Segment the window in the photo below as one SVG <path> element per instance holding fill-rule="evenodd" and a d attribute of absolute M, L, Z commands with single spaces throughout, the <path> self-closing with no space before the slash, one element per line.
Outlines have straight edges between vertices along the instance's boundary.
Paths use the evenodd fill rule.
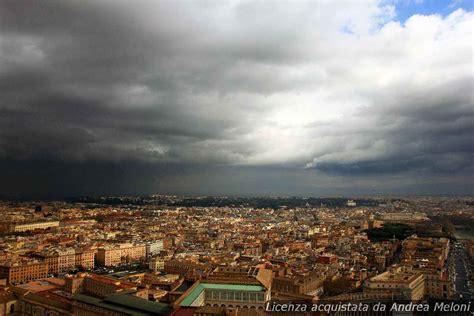
<path fill-rule="evenodd" d="M 228 300 L 229 296 L 229 293 L 225 291 L 222 293 L 222 297 L 224 300 Z"/>
<path fill-rule="evenodd" d="M 250 301 L 256 301 L 256 293 L 249 293 L 249 297 Z"/>

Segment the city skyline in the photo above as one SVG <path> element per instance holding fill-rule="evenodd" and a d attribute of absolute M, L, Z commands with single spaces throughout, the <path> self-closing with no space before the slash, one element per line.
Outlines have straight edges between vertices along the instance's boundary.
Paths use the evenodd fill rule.
<path fill-rule="evenodd" d="M 419 1 L 401 0 L 280 2 L 238 1 L 196 1 L 184 2 L 150 1 L 44 1 L 40 3 L 0 0 L 0 174 L 0 197 L 57 197 L 87 195 L 140 195 L 144 194 L 313 196 L 402 195 L 473 195 L 474 109 L 473 6 L 471 1 Z"/>

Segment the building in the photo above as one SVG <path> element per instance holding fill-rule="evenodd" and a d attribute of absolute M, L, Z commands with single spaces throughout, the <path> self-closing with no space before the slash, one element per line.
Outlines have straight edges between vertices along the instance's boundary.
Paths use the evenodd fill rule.
<path fill-rule="evenodd" d="M 317 263 L 324 264 L 333 264 L 337 262 L 338 258 L 338 257 L 332 254 L 323 254 L 317 257 Z"/>
<path fill-rule="evenodd" d="M 56 248 L 52 249 L 46 249 L 39 253 L 35 253 L 35 257 L 47 263 L 48 267 L 48 274 L 54 274 L 65 273 L 74 270 L 75 266 L 75 250 L 72 248 Z"/>
<path fill-rule="evenodd" d="M 95 265 L 95 259 L 94 261 L 95 252 L 89 249 L 76 251 L 75 249 L 71 248 L 55 248 L 51 249 L 45 249 L 38 253 L 33 256 L 48 264 L 48 274 L 52 274 L 56 275 L 62 273 L 66 273 L 72 271 L 76 268 L 89 269 L 93 269 Z"/>
<path fill-rule="evenodd" d="M 199 307 L 203 306 L 220 307 L 224 307 L 231 311 L 235 308 L 263 310 L 265 302 L 271 299 L 271 294 L 272 270 L 266 268 L 264 264 L 255 266 L 222 266 L 217 268 L 210 274 L 203 279 L 196 282 L 172 304 L 176 307 Z"/>
<path fill-rule="evenodd" d="M 17 297 L 14 292 L 11 291 L 9 287 L 5 286 L 0 286 L 0 315 L 15 315 L 15 314 L 18 310 L 18 301 Z"/>
<path fill-rule="evenodd" d="M 14 261 L 0 264 L 0 279 L 5 278 L 9 284 L 16 284 L 33 280 L 44 278 L 48 277 L 48 264 L 37 260 L 25 260 L 21 261 Z"/>
<path fill-rule="evenodd" d="M 59 262 L 59 258 L 56 253 L 43 253 L 41 254 L 36 254 L 35 257 L 41 260 L 47 264 L 48 268 L 48 274 L 58 274 L 59 271 L 58 266 Z"/>
<path fill-rule="evenodd" d="M 157 257 L 152 257 L 149 261 L 149 269 L 150 269 L 155 272 L 164 270 L 165 266 L 165 259 L 161 257 L 155 256 Z"/>
<path fill-rule="evenodd" d="M 59 249 L 57 250 L 58 258 L 58 273 L 65 273 L 75 269 L 75 250 L 72 248 L 65 248 L 63 249 Z"/>
<path fill-rule="evenodd" d="M 420 237 L 413 235 L 404 240 L 402 244 L 403 250 L 403 263 L 411 266 L 428 269 L 437 270 L 441 270 L 444 266 L 449 254 L 450 244 L 449 239 L 445 238 L 440 238 Z"/>
<path fill-rule="evenodd" d="M 146 255 L 146 248 L 144 244 L 133 244 L 125 243 L 127 244 L 122 244 L 102 247 L 97 249 L 97 263 L 102 266 L 116 266 L 125 263 L 138 262 L 145 259 Z"/>
<path fill-rule="evenodd" d="M 86 273 L 79 273 L 74 276 L 70 276 L 65 279 L 64 290 L 68 293 L 72 294 L 72 310 L 71 314 L 79 316 L 86 315 L 108 315 L 112 316 L 133 315 L 165 315 L 169 314 L 170 310 L 169 306 L 163 303 L 148 301 L 148 289 L 144 287 L 140 287 L 129 282 L 109 277 Z"/>
<path fill-rule="evenodd" d="M 298 294 L 314 294 L 318 293 L 322 291 L 323 280 L 319 274 L 320 273 L 313 273 L 313 274 L 293 276 L 287 276 L 289 275 L 273 277 L 271 290 L 274 292 L 289 293 Z"/>
<path fill-rule="evenodd" d="M 74 276 L 69 276 L 65 278 L 64 290 L 69 293 L 73 294 L 78 293 L 84 293 L 102 297 L 115 293 L 126 290 L 133 289 L 137 289 L 136 285 L 124 281 L 109 277 L 86 273 L 79 273 Z"/>
<path fill-rule="evenodd" d="M 425 295 L 425 277 L 422 273 L 409 270 L 398 266 L 393 266 L 390 270 L 369 279 L 364 283 L 364 292 L 388 292 L 392 294 L 394 298 L 404 299 L 417 301 L 422 299 Z"/>
<path fill-rule="evenodd" d="M 73 295 L 73 300 L 72 315 L 83 316 L 81 315 L 96 316 L 101 316 L 103 315 L 112 316 L 141 315 L 145 316 L 160 315 L 169 315 L 171 311 L 170 307 L 166 304 L 158 302 L 150 301 L 135 296 L 131 293 L 125 292 L 120 292 L 104 297 L 91 296 L 84 294 L 77 294 Z"/>
<path fill-rule="evenodd" d="M 42 221 L 40 222 L 35 222 L 27 223 L 15 224 L 12 226 L 11 231 L 16 232 L 22 232 L 31 231 L 39 229 L 46 229 L 55 227 L 59 227 L 60 223 L 59 221 Z"/>
<path fill-rule="evenodd" d="M 11 288 L 18 300 L 17 307 L 17 315 L 62 316 L 71 315 L 71 300 L 67 293 L 62 292 L 61 289 L 62 283 L 60 279 L 44 279 L 46 280 L 31 281 Z"/>
<path fill-rule="evenodd" d="M 261 256 L 262 254 L 262 245 L 259 243 L 235 243 L 233 246 L 235 251 L 247 256 Z"/>
<path fill-rule="evenodd" d="M 440 299 L 452 299 L 454 296 L 454 287 L 453 280 L 449 279 L 448 275 L 442 272 L 431 272 L 419 271 L 424 274 L 425 278 L 425 295 L 427 298 Z"/>
<path fill-rule="evenodd" d="M 420 237 L 413 235 L 403 241 L 403 245 L 402 260 L 401 264 L 410 268 L 414 271 L 421 273 L 425 276 L 425 295 L 427 298 L 442 299 L 451 299 L 454 295 L 454 286 L 453 282 L 443 270 L 449 253 L 450 241 L 445 238 L 438 238 Z"/>
<path fill-rule="evenodd" d="M 116 266 L 122 263 L 123 258 L 121 249 L 118 247 L 104 247 L 102 248 L 98 248 L 96 253 L 97 261 L 98 265 L 103 266 Z"/>
<path fill-rule="evenodd" d="M 386 213 L 382 214 L 381 218 L 383 221 L 390 222 L 415 222 L 424 221 L 428 219 L 426 215 L 427 214 L 422 213 L 394 212 L 389 212 L 391 213 Z"/>
<path fill-rule="evenodd" d="M 95 251 L 91 249 L 84 249 L 80 250 L 76 250 L 75 255 L 75 266 L 82 269 L 86 270 L 90 270 L 95 268 Z"/>
<path fill-rule="evenodd" d="M 210 265 L 202 263 L 192 261 L 188 260 L 181 260 L 174 259 L 170 260 L 166 260 L 164 263 L 164 271 L 169 274 L 178 274 L 184 277 L 189 280 L 194 280 L 198 279 L 202 276 L 208 274 L 210 271 Z"/>
<path fill-rule="evenodd" d="M 265 302 L 270 299 L 270 291 L 261 285 L 216 283 L 200 282 L 198 281 L 181 296 L 174 304 L 175 306 L 186 307 L 215 306 L 213 307 L 225 307 L 230 310 L 234 308 L 251 308 L 263 310 Z"/>
<path fill-rule="evenodd" d="M 160 254 L 160 252 L 164 249 L 163 244 L 163 240 L 155 240 L 157 241 L 152 241 L 148 242 L 145 244 L 146 248 L 146 256 L 148 257 Z"/>
<path fill-rule="evenodd" d="M 150 273 L 145 273 L 144 275 L 143 284 L 150 285 L 154 288 L 158 288 L 167 291 L 173 291 L 177 289 L 183 282 L 184 278 L 177 275 L 165 275 Z"/>

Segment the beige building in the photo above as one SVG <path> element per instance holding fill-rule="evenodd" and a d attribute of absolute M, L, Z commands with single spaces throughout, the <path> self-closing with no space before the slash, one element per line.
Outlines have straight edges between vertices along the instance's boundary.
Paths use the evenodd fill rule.
<path fill-rule="evenodd" d="M 60 222 L 58 221 L 44 221 L 42 222 L 37 222 L 27 223 L 17 224 L 12 227 L 12 231 L 15 232 L 23 232 L 35 230 L 40 229 L 46 229 L 55 227 L 59 227 Z"/>
<path fill-rule="evenodd" d="M 164 270 L 165 264 L 165 259 L 157 256 L 158 257 L 152 257 L 149 262 L 149 267 L 152 271 L 157 272 L 155 271 L 160 271 Z"/>
<path fill-rule="evenodd" d="M 122 261 L 120 260 L 122 259 L 121 254 L 121 249 L 119 248 L 105 247 L 103 248 L 98 248 L 96 256 L 97 256 L 97 261 L 99 265 L 104 266 L 115 266 L 119 265 Z"/>
<path fill-rule="evenodd" d="M 57 250 L 58 256 L 58 272 L 61 273 L 65 273 L 74 269 L 75 267 L 75 250 L 72 248 L 67 248 L 65 249 L 59 249 Z"/>
<path fill-rule="evenodd" d="M 146 257 L 146 248 L 144 244 L 140 244 L 136 245 L 127 243 L 128 244 L 113 245 L 113 246 L 98 248 L 97 253 L 97 262 L 102 266 L 116 266 L 122 263 L 126 263 L 135 262 L 142 260 Z"/>
<path fill-rule="evenodd" d="M 424 221 L 428 219 L 426 215 L 427 214 L 421 213 L 396 212 L 392 212 L 390 213 L 384 213 L 381 217 L 382 221 L 393 222 L 409 222 L 420 221 Z"/>
<path fill-rule="evenodd" d="M 422 273 L 408 270 L 401 267 L 392 267 L 390 270 L 369 279 L 368 279 L 364 285 L 364 292 L 370 292 L 374 291 L 385 292 L 390 292 L 396 298 L 412 300 L 422 300 L 425 294 L 425 277 Z"/>
<path fill-rule="evenodd" d="M 69 272 L 75 268 L 75 250 L 72 248 L 55 248 L 53 249 L 48 249 L 36 254 L 35 257 L 39 258 L 43 261 L 48 265 L 48 274 L 56 274 Z"/>

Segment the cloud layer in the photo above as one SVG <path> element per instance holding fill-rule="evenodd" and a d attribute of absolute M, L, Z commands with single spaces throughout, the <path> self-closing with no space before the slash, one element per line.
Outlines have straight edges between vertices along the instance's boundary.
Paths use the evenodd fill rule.
<path fill-rule="evenodd" d="M 263 174 L 268 168 L 289 178 L 291 173 L 311 179 L 303 191 L 310 191 L 325 180 L 336 186 L 338 177 L 356 177 L 361 181 L 383 176 L 408 178 L 449 182 L 447 175 L 460 187 L 472 183 L 473 167 L 473 29 L 474 13 L 459 9 L 446 16 L 414 15 L 403 23 L 397 21 L 395 8 L 386 2 L 370 1 L 320 1 L 316 2 L 218 1 L 177 2 L 159 1 L 36 1 L 0 1 L 0 159 L 5 162 L 54 161 L 64 164 L 139 164 L 155 166 L 193 166 L 178 174 L 188 179 L 196 168 L 249 168 Z M 160 167 L 159 175 L 169 174 L 166 168 Z M 154 189 L 153 184 L 147 184 L 145 191 Z"/>

